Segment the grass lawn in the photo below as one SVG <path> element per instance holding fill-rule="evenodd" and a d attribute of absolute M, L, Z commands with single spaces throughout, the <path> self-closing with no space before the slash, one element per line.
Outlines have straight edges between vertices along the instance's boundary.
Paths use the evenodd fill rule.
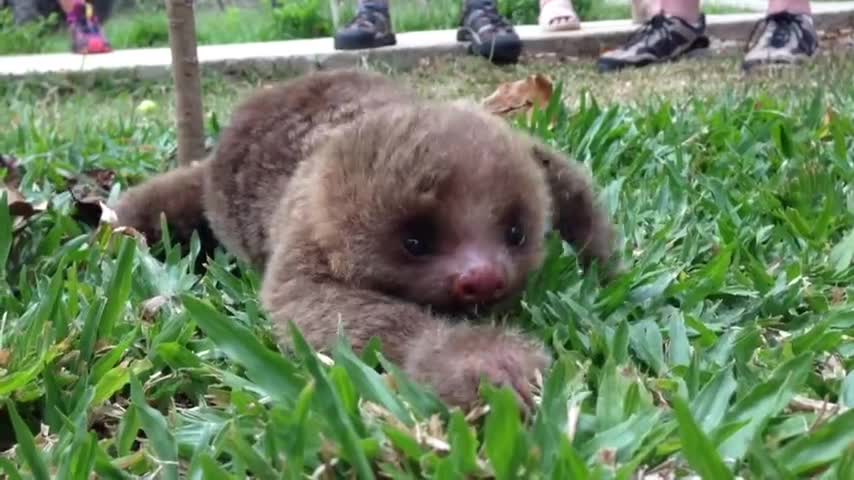
<path fill-rule="evenodd" d="M 335 352 L 331 368 L 303 349 L 292 356 L 278 356 L 257 296 L 259 277 L 220 250 L 201 272 L 193 271 L 195 249 L 186 254 L 167 242 L 147 247 L 105 226 L 95 230 L 80 219 L 70 190 L 115 197 L 123 186 L 170 167 L 175 146 L 170 85 L 113 83 L 84 86 L 37 82 L 0 85 L 0 118 L 9 119 L 0 133 L 0 152 L 18 159 L 4 174 L 35 207 L 47 200 L 47 209 L 24 220 L 0 203 L 0 446 L 0 469 L 10 478 L 137 478 L 214 478 L 353 478 L 385 475 L 396 478 L 460 478 L 464 475 L 518 478 L 715 478 L 854 478 L 854 304 L 850 298 L 854 252 L 854 52 L 846 50 L 778 75 L 740 76 L 736 56 L 690 61 L 605 77 L 594 74 L 590 62 L 558 63 L 545 58 L 499 69 L 475 58 L 428 64 L 399 76 L 432 97 L 485 96 L 499 84 L 540 70 L 563 82 L 566 103 L 554 130 L 530 126 L 546 139 L 591 167 L 619 227 L 627 275 L 603 288 L 578 271 L 573 253 L 557 244 L 511 317 L 554 348 L 556 365 L 545 377 L 541 404 L 531 424 L 520 423 L 508 391 L 486 391 L 487 413 L 450 411 L 393 371 L 395 389 L 374 371 L 375 354 L 359 359 L 343 346 Z M 203 86 L 211 142 L 237 99 L 266 80 L 207 77 Z M 83 182 L 92 168 L 115 172 L 115 184 L 100 171 L 100 187 Z M 134 110 L 146 98 L 159 106 L 146 114 Z"/>

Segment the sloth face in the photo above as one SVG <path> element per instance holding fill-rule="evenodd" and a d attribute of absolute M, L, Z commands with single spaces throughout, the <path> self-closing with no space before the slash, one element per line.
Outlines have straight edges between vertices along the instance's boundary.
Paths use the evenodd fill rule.
<path fill-rule="evenodd" d="M 317 171 L 317 207 L 326 221 L 319 238 L 336 274 L 349 281 L 443 310 L 457 310 L 491 305 L 519 291 L 532 271 L 540 265 L 550 204 L 544 175 L 533 156 L 532 142 L 498 119 L 469 106 L 436 105 L 395 107 L 375 112 L 336 137 L 320 154 Z"/>

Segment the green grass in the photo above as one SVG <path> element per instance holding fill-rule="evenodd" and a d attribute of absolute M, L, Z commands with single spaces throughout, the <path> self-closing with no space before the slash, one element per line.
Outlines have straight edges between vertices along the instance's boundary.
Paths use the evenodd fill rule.
<path fill-rule="evenodd" d="M 270 41 L 331 36 L 335 30 L 328 0 L 289 0 L 279 3 L 279 8 L 271 9 L 267 1 L 254 8 L 227 7 L 225 11 L 212 8 L 199 9 L 196 13 L 196 26 L 199 45 Z M 144 4 L 139 10 L 120 12 L 104 24 L 106 35 L 115 49 L 158 47 L 168 46 L 168 21 L 162 4 Z M 392 3 L 392 20 L 396 32 L 454 28 L 458 25 L 461 0 L 403 0 Z M 46 34 L 37 26 L 14 27 L 9 12 L 0 12 L 0 54 L 64 52 L 70 47 L 64 28 Z M 584 21 L 630 18 L 630 4 L 616 5 L 586 0 L 576 0 L 576 8 Z M 537 24 L 538 2 L 529 0 L 503 0 L 500 4 L 503 13 L 516 24 Z M 343 3 L 339 9 L 340 23 L 348 22 L 354 11 L 355 1 Z M 728 13 L 745 11 L 739 8 L 714 6 L 707 9 L 708 13 Z"/>
<path fill-rule="evenodd" d="M 146 247 L 105 227 L 93 229 L 77 219 L 66 181 L 93 167 L 113 169 L 121 186 L 169 167 L 174 150 L 173 107 L 169 85 L 20 83 L 0 86 L 0 117 L 11 119 L 0 133 L 0 151 L 20 159 L 21 191 L 33 202 L 49 200 L 49 209 L 24 221 L 0 207 L 0 423 L 0 449 L 16 448 L 0 457 L 0 468 L 11 478 L 87 478 L 94 472 L 102 477 L 289 478 L 326 470 L 329 478 L 369 477 L 382 471 L 396 478 L 460 478 L 464 473 L 511 478 L 631 478 L 642 470 L 717 478 L 853 478 L 854 430 L 854 407 L 854 310 L 850 299 L 854 250 L 854 142 L 854 57 L 850 52 L 820 59 L 816 65 L 777 76 L 739 77 L 735 58 L 694 61 L 602 78 L 589 65 L 534 62 L 498 70 L 477 59 L 427 66 L 399 76 L 432 97 L 483 96 L 500 82 L 543 70 L 563 82 L 566 100 L 555 129 L 520 124 L 592 167 L 604 200 L 618 222 L 628 274 L 610 286 L 600 287 L 578 271 L 573 254 L 554 241 L 544 268 L 533 278 L 514 318 L 555 349 L 556 365 L 545 377 L 542 401 L 531 424 L 520 423 L 512 396 L 502 389 L 484 392 L 490 411 L 477 419 L 447 409 L 384 363 L 399 387 L 392 390 L 374 371 L 379 354 L 357 359 L 344 342 L 336 348 L 331 368 L 318 360 L 298 338 L 293 355 L 276 354 L 265 314 L 257 301 L 258 276 L 220 250 L 204 272 L 193 272 L 194 247 L 186 254 L 166 243 Z M 213 139 L 236 99 L 265 81 L 205 78 L 208 133 Z M 160 109 L 143 115 L 133 110 L 142 98 L 156 101 Z"/>

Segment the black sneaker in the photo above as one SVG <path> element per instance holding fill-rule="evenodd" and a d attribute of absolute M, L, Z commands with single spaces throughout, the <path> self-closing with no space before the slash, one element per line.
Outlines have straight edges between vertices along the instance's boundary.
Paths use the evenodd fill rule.
<path fill-rule="evenodd" d="M 743 71 L 748 71 L 755 67 L 762 65 L 781 64 L 794 64 L 812 57 L 818 48 L 818 40 L 812 17 L 806 14 L 794 14 L 785 12 L 770 14 L 756 24 L 750 35 L 746 48 L 747 52 L 742 65 Z"/>
<path fill-rule="evenodd" d="M 457 40 L 461 42 L 469 42 L 469 52 L 478 54 L 498 64 L 505 63 L 515 63 L 520 55 L 522 47 L 521 40 L 509 21 L 499 13 L 493 0 L 467 0 L 464 4 L 457 36 Z"/>
<path fill-rule="evenodd" d="M 340 50 L 351 50 L 376 48 L 396 44 L 396 38 L 392 28 L 389 9 L 387 5 L 364 2 L 359 8 L 354 18 L 344 27 L 337 32 L 334 38 L 334 48 Z"/>
<path fill-rule="evenodd" d="M 705 14 L 700 14 L 699 25 L 695 26 L 678 17 L 666 15 L 662 12 L 653 16 L 643 24 L 641 28 L 631 35 L 624 45 L 616 49 L 603 53 L 596 64 L 601 73 L 619 70 L 625 67 L 640 67 L 655 63 L 660 63 L 674 60 L 681 56 L 694 51 L 708 48 L 710 43 L 708 38 L 705 34 Z"/>

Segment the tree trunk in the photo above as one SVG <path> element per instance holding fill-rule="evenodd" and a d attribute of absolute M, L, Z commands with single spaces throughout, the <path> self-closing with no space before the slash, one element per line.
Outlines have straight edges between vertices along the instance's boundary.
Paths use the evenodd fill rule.
<path fill-rule="evenodd" d="M 187 165 L 196 160 L 201 160 L 205 154 L 201 88 L 193 6 L 193 0 L 166 0 L 169 23 L 169 37 L 172 59 L 172 70 L 175 87 L 178 161 L 180 165 Z"/>

